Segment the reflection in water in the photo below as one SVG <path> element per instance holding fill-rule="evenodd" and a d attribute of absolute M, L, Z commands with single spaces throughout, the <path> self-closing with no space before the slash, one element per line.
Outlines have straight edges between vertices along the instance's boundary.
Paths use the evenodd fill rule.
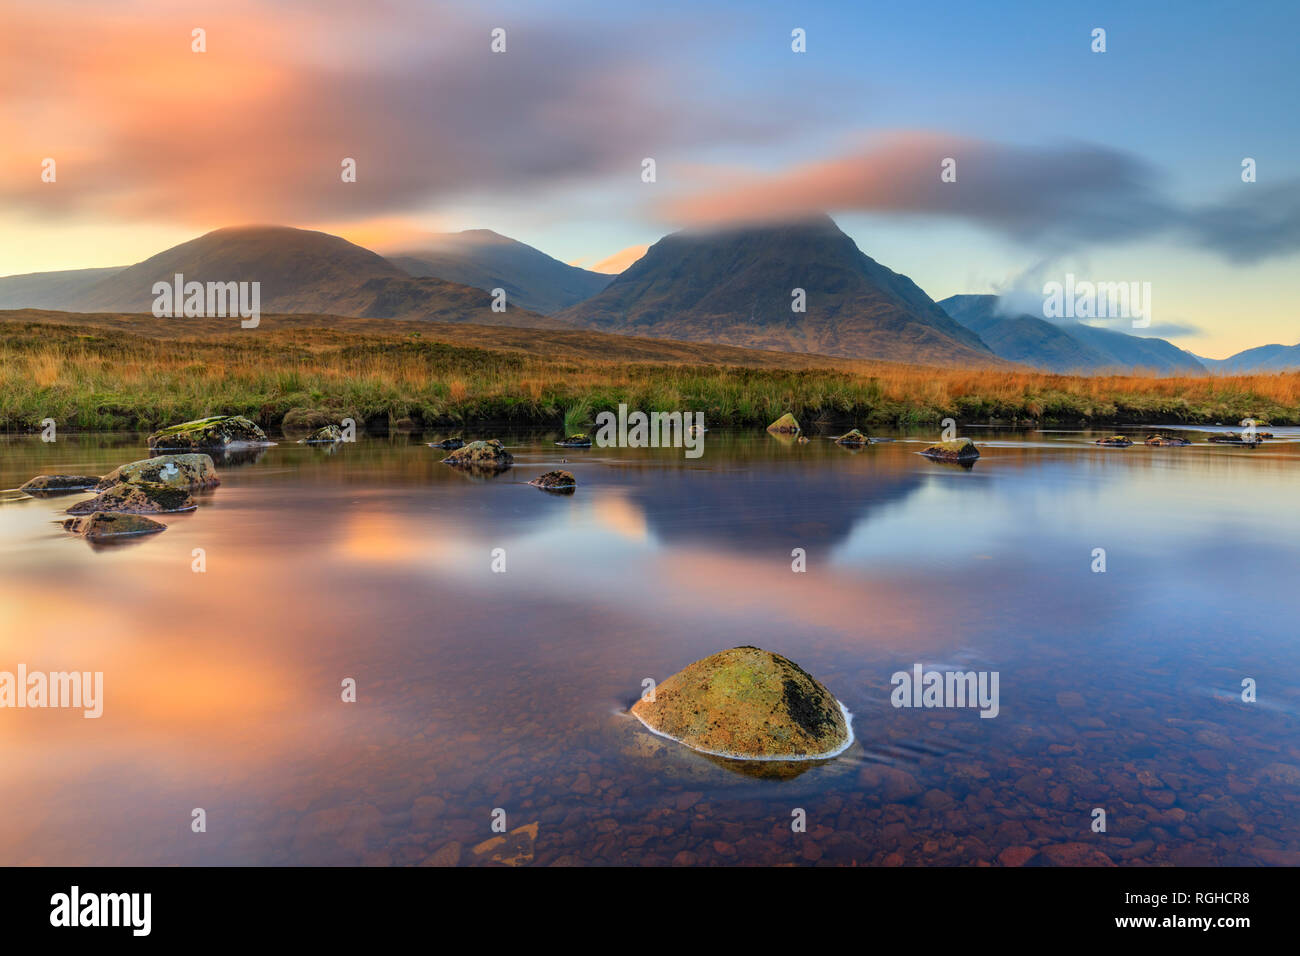
<path fill-rule="evenodd" d="M 535 822 L 534 863 L 971 863 L 979 861 L 1300 864 L 1300 665 L 1290 600 L 1300 519 L 1290 502 L 1300 447 L 1284 439 L 1253 450 L 1223 446 L 1096 448 L 1082 432 L 974 434 L 984 453 L 975 471 L 939 467 L 915 454 L 929 436 L 908 436 L 852 454 L 822 437 L 803 444 L 713 430 L 695 461 L 675 449 L 556 449 L 553 434 L 508 439 L 517 466 L 489 481 L 468 481 L 414 436 L 364 440 L 329 453 L 285 441 L 232 468 L 191 514 L 164 516 L 168 531 L 123 547 L 93 548 L 64 533 L 55 519 L 74 498 L 9 500 L 0 510 L 0 669 L 104 671 L 105 711 L 98 721 L 67 711 L 0 709 L 0 863 L 485 863 L 491 809 L 505 807 L 512 830 Z M 796 659 L 853 712 L 857 743 L 842 757 L 771 778 L 655 737 L 624 712 L 646 677 L 661 679 L 706 654 L 746 642 Z M 141 436 L 67 437 L 52 445 L 24 437 L 0 442 L 0 488 L 15 488 L 37 473 L 100 473 L 146 454 Z M 892 709 L 889 676 L 916 663 L 942 670 L 998 670 L 1002 713 L 990 721 L 967 709 Z M 578 476 L 574 496 L 537 495 L 526 480 L 557 466 Z M 792 806 L 808 810 L 808 833 L 790 832 Z M 207 810 L 209 833 L 189 832 L 192 808 Z M 1090 832 L 1095 806 L 1107 808 L 1108 833 Z M 1259 703 L 1241 702 L 1242 679 L 1258 681 Z M 341 702 L 343 679 L 356 680 L 357 703 Z M 806 550 L 807 572 L 792 572 L 792 549 Z M 1106 550 L 1106 573 L 1093 573 L 1096 548 Z"/>

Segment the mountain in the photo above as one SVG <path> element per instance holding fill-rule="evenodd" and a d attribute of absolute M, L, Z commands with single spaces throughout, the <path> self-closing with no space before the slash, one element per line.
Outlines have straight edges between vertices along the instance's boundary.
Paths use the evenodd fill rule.
<path fill-rule="evenodd" d="M 1056 323 L 1025 313 L 1003 313 L 1001 298 L 995 295 L 956 295 L 940 301 L 939 305 L 959 323 L 978 334 L 999 357 L 1059 373 L 1146 369 L 1168 374 L 1203 374 L 1206 370 L 1196 357 L 1162 339 L 1143 337 L 1074 322 Z"/>
<path fill-rule="evenodd" d="M 1277 343 L 1244 350 L 1225 359 L 1218 360 L 1197 357 L 1212 372 L 1218 374 L 1241 374 L 1292 371 L 1300 369 L 1300 344 L 1288 347 Z"/>
<path fill-rule="evenodd" d="M 122 271 L 125 267 L 108 267 L 57 271 L 16 275 L 0 278 L 0 309 L 37 308 L 41 309 L 64 310 L 70 308 L 70 304 L 88 288 L 102 279 Z"/>
<path fill-rule="evenodd" d="M 942 364 L 996 364 L 996 358 L 977 335 L 954 321 L 907 277 L 897 274 L 864 255 L 828 216 L 794 222 L 705 232 L 680 232 L 664 237 L 594 297 L 556 314 L 556 318 L 594 329 L 661 338 L 714 342 L 747 347 Z M 806 290 L 806 313 L 792 311 L 792 290 Z"/>
<path fill-rule="evenodd" d="M 415 278 L 377 254 L 338 237 L 319 232 L 278 226 L 249 226 L 218 229 L 87 284 L 60 307 L 83 312 L 150 312 L 154 301 L 153 284 L 159 281 L 171 283 L 178 272 L 188 281 L 208 282 L 255 281 L 260 282 L 260 310 L 265 313 L 320 313 L 362 317 L 415 319 L 517 326 L 564 327 L 550 319 L 510 305 L 504 313 L 491 312 L 491 296 L 479 289 L 434 278 Z"/>
<path fill-rule="evenodd" d="M 563 263 L 530 246 L 486 229 L 434 234 L 416 250 L 388 257 L 389 261 L 413 276 L 436 278 L 489 291 L 496 288 L 505 289 L 507 302 L 537 313 L 550 314 L 589 298 L 609 284 L 613 276 L 592 272 Z"/>

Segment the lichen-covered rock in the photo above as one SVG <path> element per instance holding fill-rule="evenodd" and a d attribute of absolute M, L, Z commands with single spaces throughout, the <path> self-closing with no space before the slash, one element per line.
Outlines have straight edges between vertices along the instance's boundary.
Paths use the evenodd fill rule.
<path fill-rule="evenodd" d="M 786 413 L 767 427 L 766 431 L 782 434 L 795 434 L 801 432 L 801 427 L 795 418 L 792 413 Z"/>
<path fill-rule="evenodd" d="M 101 492 L 93 498 L 77 503 L 66 509 L 68 514 L 83 515 L 99 512 L 146 514 L 183 512 L 196 509 L 196 502 L 186 489 L 153 482 L 135 482 L 115 485 Z"/>
<path fill-rule="evenodd" d="M 506 450 L 499 440 L 492 439 L 484 441 L 474 441 L 452 452 L 443 462 L 455 466 L 470 468 L 476 470 L 503 470 L 513 465 L 513 458 Z"/>
<path fill-rule="evenodd" d="M 93 489 L 100 480 L 100 476 L 56 475 L 39 475 L 20 486 L 19 490 L 33 496 L 60 494 Z"/>
<path fill-rule="evenodd" d="M 1155 434 L 1147 437 L 1144 443 L 1150 446 L 1184 446 L 1192 444 L 1189 440 L 1180 437 L 1168 436 L 1161 434 Z"/>
<path fill-rule="evenodd" d="M 589 435 L 580 433 L 568 436 L 555 444 L 564 447 L 592 447 L 592 440 Z"/>
<path fill-rule="evenodd" d="M 1095 444 L 1111 447 L 1130 447 L 1133 443 L 1127 436 L 1115 435 L 1109 437 L 1096 440 Z"/>
<path fill-rule="evenodd" d="M 221 448 L 231 444 L 244 443 L 264 443 L 268 441 L 266 434 L 256 423 L 242 416 L 214 416 L 167 427 L 153 433 L 147 439 L 150 449 L 188 449 Z"/>
<path fill-rule="evenodd" d="M 125 464 L 106 475 L 95 486 L 96 490 L 104 490 L 118 484 L 149 483 L 156 483 L 186 490 L 194 490 L 214 487 L 220 484 L 212 458 L 206 454 L 191 453 L 175 455 L 162 455 Z"/>
<path fill-rule="evenodd" d="M 550 491 L 567 491 L 572 492 L 576 487 L 576 477 L 568 471 L 556 470 L 546 473 L 528 482 L 527 484 Z"/>
<path fill-rule="evenodd" d="M 99 540 L 130 537 L 155 533 L 165 530 L 167 526 L 144 516 L 132 514 L 97 512 L 87 516 L 64 519 L 63 526 L 65 530 L 81 535 L 91 540 Z"/>
<path fill-rule="evenodd" d="M 834 439 L 837 444 L 846 445 L 866 445 L 870 444 L 871 440 L 859 430 L 855 428 L 848 432 Z"/>
<path fill-rule="evenodd" d="M 788 658 L 750 646 L 741 646 L 701 659 L 656 685 L 653 701 L 638 700 L 631 711 L 648 729 L 706 754 L 737 760 L 809 760 L 830 758 L 846 750 L 854 738 L 846 710 L 821 684 Z"/>
<path fill-rule="evenodd" d="M 972 461 L 980 457 L 980 453 L 972 440 L 968 438 L 960 438 L 934 443 L 923 450 L 921 454 L 934 459 L 946 461 Z"/>
<path fill-rule="evenodd" d="M 301 441 L 301 443 L 314 444 L 331 444 L 343 441 L 343 432 L 339 425 L 329 424 L 318 429 L 309 436 Z"/>
<path fill-rule="evenodd" d="M 463 438 L 459 437 L 451 437 L 441 441 L 429 443 L 429 447 L 438 448 L 446 450 L 453 450 L 461 448 L 466 444 Z"/>

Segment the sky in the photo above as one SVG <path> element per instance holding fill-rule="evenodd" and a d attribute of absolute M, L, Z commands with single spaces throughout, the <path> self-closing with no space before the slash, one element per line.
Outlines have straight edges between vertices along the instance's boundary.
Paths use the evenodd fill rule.
<path fill-rule="evenodd" d="M 867 255 L 915 280 L 932 297 L 995 291 L 1031 300 L 1047 281 L 1149 282 L 1152 333 L 1209 358 L 1272 342 L 1300 343 L 1300 127 L 1294 38 L 1300 28 L 1300 4 L 1040 2 L 887 4 L 870 2 L 441 2 L 437 0 L 114 0 L 4 0 L 0 22 L 0 274 L 129 264 L 215 228 L 261 222 L 324 229 L 381 251 L 397 251 L 421 232 L 490 227 L 568 262 L 614 268 L 668 232 L 761 217 L 827 210 Z M 955 182 L 939 178 L 943 160 L 955 159 Z M 356 182 L 343 182 L 343 160 L 356 160 Z M 496 28 L 505 30 L 505 52 L 491 50 Z M 1242 181 L 1246 158 L 1254 159 L 1255 182 Z M 805 52 L 792 50 L 794 30 L 803 30 Z M 1097 28 L 1105 30 L 1105 52 L 1093 51 Z M 655 160 L 654 182 L 642 178 L 646 158 Z"/>

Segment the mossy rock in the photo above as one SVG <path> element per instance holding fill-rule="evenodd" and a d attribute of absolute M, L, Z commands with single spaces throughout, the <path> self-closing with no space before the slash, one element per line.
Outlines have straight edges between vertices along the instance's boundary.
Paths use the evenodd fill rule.
<path fill-rule="evenodd" d="M 301 443 L 312 444 L 331 444 L 340 442 L 344 439 L 341 427 L 335 424 L 329 424 L 318 429 L 309 436 L 301 441 Z"/>
<path fill-rule="evenodd" d="M 39 475 L 20 486 L 19 490 L 28 494 L 35 496 L 63 494 L 94 489 L 100 480 L 100 476 L 54 475 Z"/>
<path fill-rule="evenodd" d="M 590 436 L 582 433 L 568 436 L 555 444 L 564 447 L 592 447 L 592 440 Z"/>
<path fill-rule="evenodd" d="M 786 413 L 767 427 L 766 431 L 783 434 L 798 434 L 802 429 L 792 413 Z"/>
<path fill-rule="evenodd" d="M 451 437 L 441 441 L 429 443 L 429 447 L 437 448 L 447 450 L 453 450 L 461 448 L 467 443 L 460 437 Z"/>
<path fill-rule="evenodd" d="M 264 443 L 268 440 L 266 435 L 256 423 L 242 416 L 215 416 L 167 427 L 153 433 L 147 439 L 150 449 L 185 449 L 222 448 L 233 443 Z"/>
<path fill-rule="evenodd" d="M 83 517 L 75 517 L 64 520 L 63 529 L 81 535 L 91 540 L 101 540 L 131 537 L 156 533 L 166 529 L 166 525 L 143 516 L 134 514 L 97 512 Z"/>
<path fill-rule="evenodd" d="M 1221 433 L 1210 435 L 1207 440 L 1212 443 L 1243 444 L 1253 446 L 1259 444 L 1261 440 L 1258 435 L 1252 440 L 1248 440 L 1242 435 L 1231 433 Z"/>
<path fill-rule="evenodd" d="M 546 473 L 528 482 L 528 484 L 548 491 L 573 492 L 576 488 L 576 477 L 568 471 L 555 470 Z"/>
<path fill-rule="evenodd" d="M 68 514 L 83 515 L 99 512 L 146 514 L 180 512 L 194 510 L 197 504 L 187 490 L 159 483 L 140 482 L 118 484 L 101 492 L 93 498 L 77 503 L 66 509 Z"/>
<path fill-rule="evenodd" d="M 832 758 L 847 749 L 854 739 L 846 711 L 823 685 L 786 657 L 750 646 L 740 646 L 699 660 L 657 685 L 653 701 L 639 700 L 630 710 L 647 728 L 705 754 L 736 760 L 815 760 Z"/>
<path fill-rule="evenodd" d="M 1123 435 L 1116 435 L 1105 438 L 1096 440 L 1095 444 L 1111 447 L 1128 447 L 1133 444 L 1132 440 Z"/>
<path fill-rule="evenodd" d="M 1189 440 L 1180 437 L 1168 436 L 1160 434 L 1156 434 L 1146 437 L 1144 444 L 1151 446 L 1184 446 L 1192 444 Z"/>
<path fill-rule="evenodd" d="M 484 441 L 475 441 L 453 451 L 443 462 L 450 465 L 483 471 L 492 470 L 505 470 L 513 465 L 513 458 L 506 450 L 499 440 L 492 439 Z"/>
<path fill-rule="evenodd" d="M 212 457 L 206 454 L 193 454 L 162 455 L 125 464 L 106 475 L 95 486 L 95 490 L 103 490 L 119 484 L 156 483 L 187 490 L 210 488 L 220 484 Z"/>
<path fill-rule="evenodd" d="M 974 442 L 968 438 L 959 438 L 946 441 L 937 442 L 924 449 L 921 454 L 934 459 L 946 461 L 972 461 L 979 458 L 980 454 Z"/>
<path fill-rule="evenodd" d="M 837 437 L 833 440 L 838 444 L 845 445 L 870 445 L 871 439 L 859 430 L 855 428 L 842 435 Z"/>

